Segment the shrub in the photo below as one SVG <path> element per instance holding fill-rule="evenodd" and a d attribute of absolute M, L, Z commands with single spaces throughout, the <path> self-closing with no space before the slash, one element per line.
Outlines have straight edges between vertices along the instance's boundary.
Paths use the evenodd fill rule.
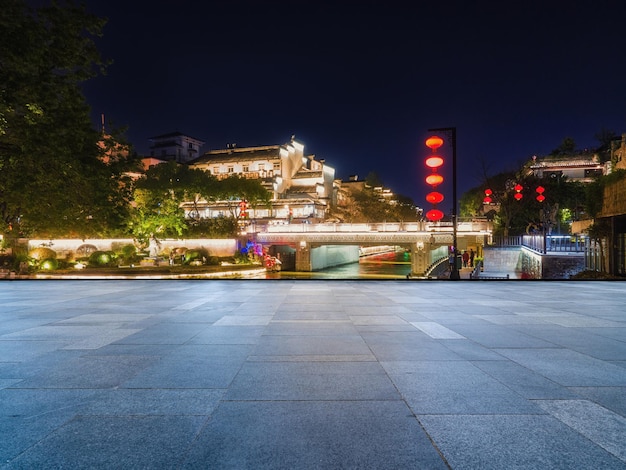
<path fill-rule="evenodd" d="M 185 255 L 185 259 L 184 263 L 187 264 L 193 263 L 196 264 L 200 261 L 203 265 L 209 258 L 209 254 L 207 249 L 201 248 L 193 249 L 186 251 Z"/>
<path fill-rule="evenodd" d="M 29 257 L 33 259 L 38 261 L 42 261 L 48 259 L 56 259 L 56 251 L 46 247 L 39 247 L 34 249 L 29 252 Z"/>
<path fill-rule="evenodd" d="M 129 265 L 140 262 L 140 257 L 137 252 L 137 248 L 131 244 L 127 244 L 118 249 L 119 251 L 120 263 L 125 265 Z"/>
<path fill-rule="evenodd" d="M 59 265 L 59 264 L 56 258 L 46 258 L 39 263 L 38 268 L 41 270 L 54 270 L 58 269 Z"/>
<path fill-rule="evenodd" d="M 97 267 L 116 266 L 116 255 L 111 251 L 97 251 L 92 253 L 89 257 L 89 265 Z"/>

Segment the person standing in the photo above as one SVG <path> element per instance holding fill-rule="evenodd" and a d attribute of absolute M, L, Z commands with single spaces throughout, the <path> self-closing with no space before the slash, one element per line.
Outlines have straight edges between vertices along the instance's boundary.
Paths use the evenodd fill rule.
<path fill-rule="evenodd" d="M 474 267 L 474 263 L 475 253 L 473 249 L 470 249 L 470 256 L 469 254 L 470 260 L 470 267 Z"/>

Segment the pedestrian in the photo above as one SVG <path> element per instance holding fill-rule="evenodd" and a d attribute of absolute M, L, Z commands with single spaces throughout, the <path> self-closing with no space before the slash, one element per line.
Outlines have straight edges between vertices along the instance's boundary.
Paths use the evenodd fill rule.
<path fill-rule="evenodd" d="M 470 252 L 470 267 L 474 267 L 474 263 L 475 253 L 473 249 L 471 249 Z"/>
<path fill-rule="evenodd" d="M 469 260 L 470 256 L 468 252 L 466 251 L 464 251 L 462 255 L 463 265 L 463 267 L 467 267 L 468 265 Z"/>

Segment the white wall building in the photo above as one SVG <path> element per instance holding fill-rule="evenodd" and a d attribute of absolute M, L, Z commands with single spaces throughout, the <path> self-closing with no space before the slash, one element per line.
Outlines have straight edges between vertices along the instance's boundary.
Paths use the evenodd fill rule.
<path fill-rule="evenodd" d="M 272 195 L 271 207 L 249 208 L 248 212 L 251 219 L 276 219 L 290 221 L 295 219 L 320 220 L 324 219 L 328 210 L 334 203 L 334 190 L 335 170 L 326 164 L 324 160 L 316 160 L 314 155 L 305 155 L 303 144 L 292 138 L 288 144 L 240 148 L 233 144 L 229 144 L 226 149 L 212 150 L 189 162 L 190 167 L 207 171 L 219 179 L 235 175 L 239 175 L 245 178 L 259 179 L 263 185 Z M 219 202 L 203 205 L 200 215 L 204 217 L 215 217 L 228 214 L 228 204 Z"/>

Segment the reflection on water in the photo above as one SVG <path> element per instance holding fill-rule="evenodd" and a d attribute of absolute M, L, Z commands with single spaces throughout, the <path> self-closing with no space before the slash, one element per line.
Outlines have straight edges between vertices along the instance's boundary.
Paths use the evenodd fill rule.
<path fill-rule="evenodd" d="M 392 252 L 379 255 L 364 257 L 357 263 L 353 263 L 313 272 L 290 272 L 268 273 L 267 279 L 403 279 L 411 272 L 410 255 L 405 252 Z"/>

